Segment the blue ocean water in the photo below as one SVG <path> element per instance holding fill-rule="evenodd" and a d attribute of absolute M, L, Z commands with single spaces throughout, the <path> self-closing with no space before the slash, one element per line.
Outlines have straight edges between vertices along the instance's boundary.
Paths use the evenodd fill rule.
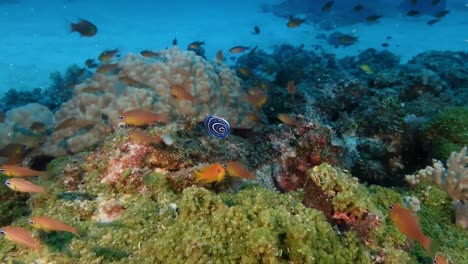
<path fill-rule="evenodd" d="M 64 67 L 74 63 L 82 65 L 85 60 L 96 56 L 104 50 L 118 47 L 123 53 L 134 52 L 149 48 L 160 49 L 170 46 L 173 38 L 177 37 L 181 46 L 185 47 L 189 43 L 196 40 L 205 40 L 207 56 L 213 57 L 219 48 L 225 49 L 238 44 L 257 46 L 269 50 L 282 43 L 304 44 L 306 49 L 318 44 L 340 56 L 351 56 L 366 48 L 379 48 L 387 36 L 393 36 L 393 43 L 388 49 L 406 60 L 417 53 L 427 50 L 467 50 L 466 36 L 464 36 L 467 9 L 463 0 L 451 1 L 442 1 L 427 12 L 421 9 L 421 15 L 414 17 L 404 16 L 410 1 L 374 1 L 364 4 L 365 8 L 359 12 L 354 12 L 350 9 L 360 1 L 336 1 L 329 12 L 321 12 L 321 7 L 328 1 L 250 1 L 242 3 L 227 1 L 169 1 L 165 2 L 141 1 L 136 4 L 130 1 L 72 1 L 54 0 L 45 2 L 31 1 L 4 1 L 0 6 L 2 28 L 4 33 L 2 39 L 0 92 L 11 88 L 22 89 L 45 88 L 49 83 L 48 76 L 51 71 L 63 71 Z M 357 44 L 344 50 L 335 50 L 315 37 L 322 34 L 329 35 L 335 27 L 341 27 L 344 32 L 354 32 L 361 38 Z M 69 34 L 68 22 L 75 21 L 80 17 L 90 20 L 98 26 L 99 34 L 92 38 L 83 38 L 76 34 Z M 431 12 L 441 11 L 446 4 L 451 13 L 437 25 L 429 28 L 425 23 L 433 18 Z M 290 15 L 309 17 L 307 22 L 301 27 L 296 29 L 288 29 L 285 25 Z M 365 18 L 370 15 L 382 15 L 381 21 L 372 24 L 366 23 Z M 250 34 L 255 25 L 259 25 L 263 32 L 258 36 Z M 419 9 L 419 2 L 414 8 Z M 327 24 L 320 27 L 316 24 Z"/>

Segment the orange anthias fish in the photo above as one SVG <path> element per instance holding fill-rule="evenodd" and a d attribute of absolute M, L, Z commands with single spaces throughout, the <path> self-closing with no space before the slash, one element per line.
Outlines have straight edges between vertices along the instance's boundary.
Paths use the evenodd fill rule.
<path fill-rule="evenodd" d="M 0 228 L 0 235 L 6 236 L 4 237 L 9 240 L 15 244 L 25 247 L 31 248 L 36 250 L 40 250 L 42 246 L 36 241 L 28 231 L 22 228 L 18 227 L 9 226 L 5 226 L 5 227 Z"/>
<path fill-rule="evenodd" d="M 109 50 L 107 50 L 101 53 L 98 58 L 101 62 L 105 62 L 111 60 L 118 52 L 119 54 L 119 49 L 115 48 L 117 49 Z"/>
<path fill-rule="evenodd" d="M 178 98 L 179 99 L 184 100 L 188 100 L 192 102 L 193 103 L 195 103 L 196 100 L 194 96 L 191 94 L 185 89 L 177 85 L 170 85 L 169 88 L 171 90 L 171 94 Z"/>
<path fill-rule="evenodd" d="M 296 122 L 293 117 L 287 114 L 281 113 L 277 115 L 278 119 L 284 123 L 285 124 L 299 128 L 301 126 Z"/>
<path fill-rule="evenodd" d="M 235 53 L 240 53 L 250 49 L 249 47 L 243 46 L 235 46 L 231 48 L 228 50 L 232 53 L 237 54 Z"/>
<path fill-rule="evenodd" d="M 215 163 L 214 164 L 208 165 L 200 169 L 199 171 L 195 172 L 195 182 L 199 182 L 208 183 L 217 182 L 217 183 L 223 180 L 225 175 L 225 170 L 221 164 Z"/>
<path fill-rule="evenodd" d="M 216 59 L 221 62 L 223 59 L 223 54 L 222 50 L 218 50 L 218 52 L 216 54 Z"/>
<path fill-rule="evenodd" d="M 139 53 L 144 57 L 149 58 L 151 58 L 156 57 L 161 55 L 157 52 L 156 52 L 149 50 L 144 50 Z"/>
<path fill-rule="evenodd" d="M 449 263 L 447 259 L 444 256 L 440 255 L 436 255 L 433 261 L 433 264 L 447 264 Z"/>
<path fill-rule="evenodd" d="M 258 88 L 253 88 L 248 91 L 249 95 L 248 93 L 247 99 L 248 101 L 258 108 L 261 108 L 266 102 L 268 97 L 265 92 Z"/>
<path fill-rule="evenodd" d="M 36 216 L 27 221 L 29 222 L 28 223 L 35 228 L 40 229 L 47 231 L 63 231 L 72 233 L 78 236 L 80 236 L 79 235 L 76 228 L 72 226 L 66 224 L 58 220 L 45 216 Z"/>
<path fill-rule="evenodd" d="M 428 254 L 431 254 L 431 240 L 424 234 L 419 225 L 417 218 L 413 214 L 411 210 L 405 208 L 398 204 L 390 205 L 390 216 L 393 221 L 399 230 L 401 232 L 406 235 L 410 239 L 418 241 L 424 248 Z"/>
<path fill-rule="evenodd" d="M 130 139 L 139 144 L 145 144 L 150 143 L 159 144 L 162 142 L 162 138 L 160 137 L 155 137 L 151 136 L 146 133 L 142 131 L 137 130 L 133 130 L 128 132 L 128 135 Z"/>
<path fill-rule="evenodd" d="M 10 178 L 12 179 L 5 180 L 5 185 L 11 189 L 15 191 L 31 193 L 45 193 L 46 191 L 44 187 L 36 185 L 29 181 L 17 178 Z"/>
<path fill-rule="evenodd" d="M 158 114 L 147 110 L 141 109 L 135 109 L 124 112 L 118 117 L 124 122 L 129 125 L 139 126 L 148 125 L 156 122 L 167 123 L 169 122 L 169 118 L 167 114 L 168 113 Z"/>
<path fill-rule="evenodd" d="M 230 176 L 233 176 L 241 178 L 249 179 L 253 179 L 255 178 L 254 174 L 250 172 L 246 169 L 242 163 L 238 162 L 228 162 L 227 165 L 227 170 Z"/>
<path fill-rule="evenodd" d="M 300 26 L 300 25 L 306 21 L 305 19 L 296 18 L 291 16 L 290 15 L 289 20 L 287 24 L 287 27 L 292 28 L 296 28 Z"/>
<path fill-rule="evenodd" d="M 8 176 L 13 177 L 23 177 L 40 176 L 44 176 L 46 173 L 46 171 L 38 171 L 23 167 L 11 165 L 4 165 L 0 167 L 0 173 L 2 173 Z"/>
<path fill-rule="evenodd" d="M 287 90 L 289 94 L 294 94 L 296 90 L 296 88 L 294 82 L 295 81 L 289 81 L 287 85 Z"/>

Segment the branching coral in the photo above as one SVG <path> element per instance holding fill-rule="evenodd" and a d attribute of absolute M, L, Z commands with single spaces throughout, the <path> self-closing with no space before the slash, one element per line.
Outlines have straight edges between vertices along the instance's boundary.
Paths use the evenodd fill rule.
<path fill-rule="evenodd" d="M 467 147 L 465 147 L 458 153 L 453 151 L 447 161 L 447 168 L 445 168 L 441 162 L 437 160 L 433 160 L 433 166 L 429 166 L 424 169 L 420 170 L 415 174 L 405 176 L 406 180 L 410 185 L 414 186 L 422 182 L 429 182 L 437 184 L 442 189 L 446 191 L 448 195 L 452 200 L 457 212 L 457 223 L 464 228 L 468 227 L 467 208 L 466 204 L 468 203 L 468 164 Z"/>

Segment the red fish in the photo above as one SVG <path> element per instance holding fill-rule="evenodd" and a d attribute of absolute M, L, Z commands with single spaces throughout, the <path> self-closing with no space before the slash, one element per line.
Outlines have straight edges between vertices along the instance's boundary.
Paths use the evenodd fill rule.
<path fill-rule="evenodd" d="M 416 240 L 423 246 L 427 253 L 431 255 L 431 240 L 424 234 L 419 225 L 417 218 L 413 214 L 411 210 L 405 208 L 398 204 L 390 205 L 390 216 L 393 221 L 401 233 L 405 234 L 405 235 L 412 240 Z"/>
<path fill-rule="evenodd" d="M 9 226 L 5 226 L 5 227 L 0 228 L 0 235 L 6 236 L 4 237 L 9 240 L 15 244 L 25 247 L 31 248 L 36 250 L 40 250 L 42 246 L 36 241 L 28 231 L 22 228 L 18 227 Z"/>
<path fill-rule="evenodd" d="M 23 167 L 11 165 L 4 165 L 0 167 L 0 173 L 2 173 L 8 176 L 13 177 L 23 177 L 40 176 L 44 176 L 46 173 L 46 171 L 38 171 Z"/>
<path fill-rule="evenodd" d="M 167 123 L 169 122 L 169 118 L 167 113 L 162 114 L 158 114 L 147 110 L 141 109 L 132 109 L 134 110 L 130 110 L 123 113 L 119 116 L 120 119 L 127 124 L 136 126 L 140 126 L 152 124 L 156 122 Z"/>

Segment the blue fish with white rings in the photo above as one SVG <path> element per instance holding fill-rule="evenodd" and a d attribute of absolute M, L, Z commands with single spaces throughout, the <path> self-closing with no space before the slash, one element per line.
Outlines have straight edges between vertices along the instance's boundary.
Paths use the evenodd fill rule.
<path fill-rule="evenodd" d="M 231 131 L 229 122 L 223 118 L 211 115 L 208 115 L 204 120 L 204 126 L 208 131 L 209 134 L 218 138 L 222 139 L 227 137 Z"/>

